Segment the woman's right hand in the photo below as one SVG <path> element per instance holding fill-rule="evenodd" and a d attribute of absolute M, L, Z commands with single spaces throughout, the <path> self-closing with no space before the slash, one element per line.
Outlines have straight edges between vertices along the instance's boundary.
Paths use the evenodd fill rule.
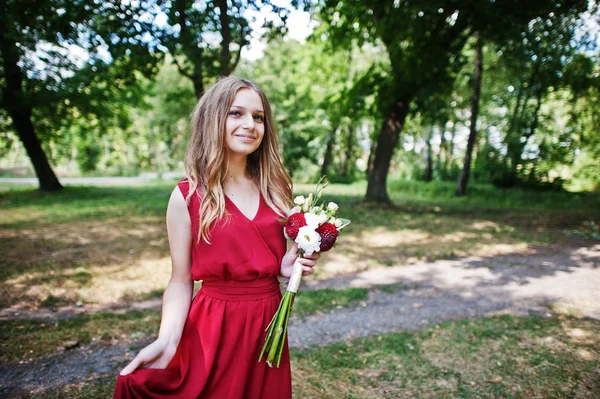
<path fill-rule="evenodd" d="M 174 356 L 176 351 L 176 347 L 161 340 L 157 340 L 146 347 L 142 349 L 139 353 L 120 373 L 120 375 L 126 375 L 131 373 L 140 368 L 144 369 L 148 368 L 165 369 L 168 365 Z"/>

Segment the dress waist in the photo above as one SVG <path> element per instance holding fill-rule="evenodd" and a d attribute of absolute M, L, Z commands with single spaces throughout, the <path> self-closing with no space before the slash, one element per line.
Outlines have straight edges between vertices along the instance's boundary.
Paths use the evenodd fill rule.
<path fill-rule="evenodd" d="M 230 280 L 226 281 L 221 280 L 215 281 L 203 281 L 202 286 L 199 293 L 215 298 L 230 301 L 246 301 L 262 299 L 281 294 L 279 286 L 279 280 L 275 277 L 270 278 L 260 279 L 255 280 L 245 281 Z"/>

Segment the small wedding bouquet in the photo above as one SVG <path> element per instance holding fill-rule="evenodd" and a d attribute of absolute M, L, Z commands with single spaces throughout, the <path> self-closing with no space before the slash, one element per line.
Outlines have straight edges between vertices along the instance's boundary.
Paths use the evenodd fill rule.
<path fill-rule="evenodd" d="M 287 219 L 280 220 L 286 223 L 283 231 L 286 238 L 298 244 L 298 256 L 311 255 L 315 252 L 324 252 L 329 250 L 334 246 L 340 230 L 349 224 L 351 220 L 335 217 L 339 206 L 333 202 L 329 202 L 327 206 L 318 203 L 324 189 L 328 183 L 322 184 L 324 177 L 322 177 L 317 184 L 316 193 L 310 193 L 307 198 L 299 196 L 294 199 L 295 206 L 289 210 Z M 294 264 L 287 288 L 280 303 L 277 311 L 267 328 L 267 333 L 264 344 L 259 357 L 259 362 L 266 354 L 267 363 L 270 367 L 279 365 L 286 337 L 288 323 L 294 301 L 302 276 L 302 265 L 296 260 Z"/>

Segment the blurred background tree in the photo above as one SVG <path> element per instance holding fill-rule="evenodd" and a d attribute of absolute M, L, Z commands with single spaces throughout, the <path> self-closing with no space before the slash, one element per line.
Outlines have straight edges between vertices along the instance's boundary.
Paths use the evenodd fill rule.
<path fill-rule="evenodd" d="M 57 165 L 62 175 L 136 175 L 142 172 L 183 172 L 182 161 L 189 135 L 188 120 L 198 96 L 220 76 L 233 74 L 255 80 L 270 97 L 281 136 L 286 167 L 296 182 L 310 182 L 325 174 L 333 181 L 347 183 L 367 179 L 366 199 L 388 202 L 387 178 L 457 182 L 457 195 L 469 194 L 469 181 L 506 188 L 517 186 L 542 189 L 596 190 L 600 184 L 600 68 L 598 46 L 598 4 L 582 0 L 524 3 L 511 0 L 488 2 L 433 1 L 426 4 L 407 1 L 347 1 L 337 0 L 277 2 L 265 1 L 189 1 L 125 3 L 48 2 L 4 2 L 0 23 L 0 88 L 2 95 L 0 111 L 0 165 L 6 169 L 24 164 L 26 153 L 45 191 L 61 187 L 50 165 Z M 311 22 L 297 27 L 305 10 L 311 11 Z M 301 30 L 305 35 L 290 37 L 292 29 Z"/>

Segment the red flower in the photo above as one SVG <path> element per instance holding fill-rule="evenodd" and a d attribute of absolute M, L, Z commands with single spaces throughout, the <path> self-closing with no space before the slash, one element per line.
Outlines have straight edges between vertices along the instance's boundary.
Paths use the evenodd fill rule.
<path fill-rule="evenodd" d="M 286 224 L 285 229 L 287 236 L 294 240 L 297 238 L 298 232 L 300 228 L 306 226 L 306 221 L 303 213 L 298 212 L 289 216 Z"/>
<path fill-rule="evenodd" d="M 331 249 L 335 243 L 338 235 L 338 231 L 334 225 L 330 223 L 324 223 L 315 230 L 321 237 L 320 250 L 322 253 Z"/>

